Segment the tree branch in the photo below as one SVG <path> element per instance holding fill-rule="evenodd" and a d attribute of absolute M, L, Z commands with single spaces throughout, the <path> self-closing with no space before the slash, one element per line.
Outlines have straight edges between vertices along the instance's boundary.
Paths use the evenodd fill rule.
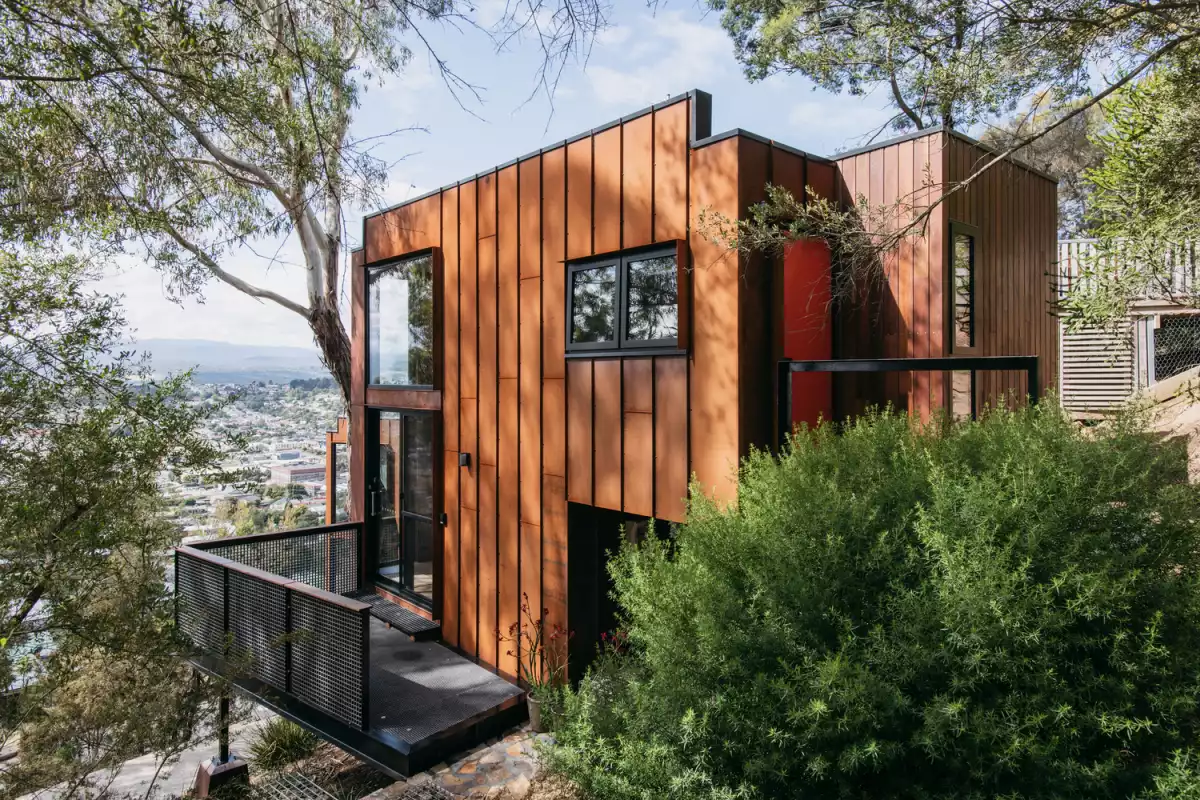
<path fill-rule="evenodd" d="M 181 234 L 173 225 L 164 221 L 164 229 L 174 241 L 190 253 L 216 278 L 252 297 L 270 300 L 308 320 L 311 315 L 309 309 L 275 292 L 257 287 L 229 273 L 220 267 L 217 262 L 200 248 Z"/>

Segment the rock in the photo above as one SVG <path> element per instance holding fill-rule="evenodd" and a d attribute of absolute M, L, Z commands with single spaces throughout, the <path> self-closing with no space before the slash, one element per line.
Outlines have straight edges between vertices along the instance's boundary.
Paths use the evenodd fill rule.
<path fill-rule="evenodd" d="M 504 758 L 504 754 L 493 750 L 479 758 L 479 764 L 495 764 L 503 762 Z"/>
<path fill-rule="evenodd" d="M 512 781 L 505 787 L 511 800 L 523 800 L 529 794 L 531 783 L 529 777 L 522 775 L 518 775 L 518 777 Z"/>

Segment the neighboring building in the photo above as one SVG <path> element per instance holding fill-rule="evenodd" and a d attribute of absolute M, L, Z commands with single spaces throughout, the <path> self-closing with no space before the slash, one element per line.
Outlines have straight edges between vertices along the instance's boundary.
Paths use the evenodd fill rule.
<path fill-rule="evenodd" d="M 292 460 L 300 458 L 301 454 L 298 450 L 293 450 L 289 451 L 276 452 L 276 458 L 279 460 Z"/>
<path fill-rule="evenodd" d="M 181 593 L 193 603 L 180 628 L 213 648 L 227 629 L 276 665 L 245 689 L 374 763 L 403 772 L 443 757 L 447 742 L 485 735 L 484 725 L 519 703 L 506 682 L 450 697 L 432 662 L 420 672 L 420 699 L 405 683 L 383 684 L 403 659 L 371 655 L 392 646 L 359 623 L 372 614 L 408 632 L 441 640 L 436 658 L 472 674 L 463 656 L 509 680 L 517 676 L 517 655 L 499 639 L 518 621 L 522 598 L 574 633 L 568 658 L 577 675 L 614 619 L 604 561 L 621 536 L 644 535 L 647 519 L 683 522 L 689 476 L 719 502 L 736 501 L 736 463 L 751 449 L 777 442 L 775 374 L 779 360 L 1032 355 L 1041 360 L 1039 385 L 1027 386 L 1025 372 L 942 371 L 796 378 L 792 405 L 796 420 L 838 417 L 884 402 L 926 418 L 942 409 L 962 410 L 1048 388 L 1058 371 L 1053 284 L 1045 278 L 1055 255 L 1056 184 L 1044 175 L 1008 160 L 942 203 L 942 186 L 965 178 L 988 151 L 955 131 L 929 130 L 828 159 L 740 130 L 711 135 L 709 95 L 696 90 L 364 219 L 363 247 L 352 258 L 351 423 L 328 435 L 327 484 L 334 486 L 339 448 L 348 447 L 351 523 L 180 552 Z M 830 257 L 824 244 L 800 241 L 782 259 L 741 255 L 707 237 L 698 224 L 703 212 L 743 219 L 770 182 L 849 205 L 861 195 L 874 205 L 907 201 L 934 205 L 924 235 L 905 240 L 886 258 L 887 284 L 830 312 Z M 311 633 L 281 657 L 261 648 L 304 618 Z M 215 556 L 284 575 L 270 580 Z"/>
<path fill-rule="evenodd" d="M 314 481 L 323 481 L 325 476 L 326 468 L 324 464 L 294 464 L 290 465 L 275 465 L 270 468 L 270 477 L 266 483 L 272 485 L 281 485 Z"/>
<path fill-rule="evenodd" d="M 1197 255 L 1194 246 L 1183 244 L 1162 255 L 1163 263 L 1170 267 L 1168 285 L 1135 299 L 1126 317 L 1108 326 L 1071 330 L 1063 323 L 1061 334 L 1061 373 L 1059 382 L 1063 406 L 1082 417 L 1103 414 L 1121 406 L 1138 393 L 1200 364 L 1200 310 L 1196 306 Z M 1078 281 L 1086 280 L 1086 272 L 1095 258 L 1096 240 L 1076 239 L 1059 241 L 1058 270 L 1061 292 L 1068 292 Z M 1108 265 L 1106 269 L 1120 270 L 1122 264 Z"/>

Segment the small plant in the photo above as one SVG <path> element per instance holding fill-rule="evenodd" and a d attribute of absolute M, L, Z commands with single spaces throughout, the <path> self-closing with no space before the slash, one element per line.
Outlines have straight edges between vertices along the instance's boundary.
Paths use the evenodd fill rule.
<path fill-rule="evenodd" d="M 292 764 L 311 755 L 317 748 L 319 741 L 314 734 L 292 722 L 281 718 L 275 718 L 263 725 L 258 736 L 249 748 L 251 758 L 255 765 L 267 770 L 277 770 Z"/>
<path fill-rule="evenodd" d="M 510 645 L 507 655 L 518 659 L 518 678 L 528 686 L 531 721 L 535 729 L 540 728 L 541 703 L 545 703 L 551 716 L 556 713 L 566 672 L 566 645 L 574 634 L 555 622 L 548 627 L 545 620 L 549 613 L 549 608 L 542 608 L 540 616 L 534 616 L 527 593 L 522 593 L 523 600 L 520 607 L 523 620 L 511 624 L 506 635 L 497 630 L 499 641 Z"/>

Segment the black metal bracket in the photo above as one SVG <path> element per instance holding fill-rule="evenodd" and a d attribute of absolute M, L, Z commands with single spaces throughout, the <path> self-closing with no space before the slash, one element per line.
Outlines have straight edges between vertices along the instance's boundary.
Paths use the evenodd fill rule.
<path fill-rule="evenodd" d="M 1027 376 L 1027 393 L 1031 405 L 1040 401 L 1039 356 L 1027 355 L 1023 356 L 974 356 L 866 359 L 795 360 L 785 359 L 778 362 L 776 379 L 777 445 L 782 448 L 792 427 L 791 411 L 793 404 L 792 374 L 800 372 L 809 373 L 869 373 L 922 371 L 937 372 L 986 371 L 1024 371 Z"/>

